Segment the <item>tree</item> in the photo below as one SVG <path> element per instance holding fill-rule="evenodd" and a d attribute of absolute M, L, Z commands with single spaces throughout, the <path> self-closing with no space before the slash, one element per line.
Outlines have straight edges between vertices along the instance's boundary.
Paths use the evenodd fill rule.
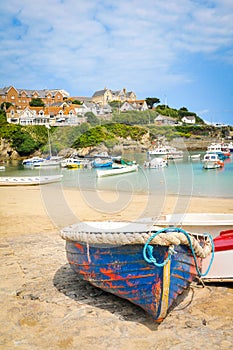
<path fill-rule="evenodd" d="M 32 98 L 29 104 L 31 107 L 44 107 L 45 105 L 41 98 Z"/>
<path fill-rule="evenodd" d="M 12 103 L 8 102 L 3 102 L 0 107 L 0 109 L 6 111 L 11 105 L 12 107 Z"/>
<path fill-rule="evenodd" d="M 73 104 L 82 105 L 83 103 L 81 101 L 77 100 L 73 100 L 72 103 Z"/>
<path fill-rule="evenodd" d="M 100 124 L 99 119 L 95 116 L 93 112 L 87 112 L 86 114 L 85 112 L 85 117 L 87 117 L 87 122 L 92 126 L 96 126 Z"/>
<path fill-rule="evenodd" d="M 147 97 L 145 100 L 150 110 L 151 109 L 152 109 L 155 103 L 156 104 L 160 103 L 160 100 L 158 98 L 154 97 Z"/>

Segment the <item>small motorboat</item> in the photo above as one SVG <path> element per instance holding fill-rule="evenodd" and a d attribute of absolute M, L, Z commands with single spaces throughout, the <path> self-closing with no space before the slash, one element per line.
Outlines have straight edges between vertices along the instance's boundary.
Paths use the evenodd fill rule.
<path fill-rule="evenodd" d="M 81 168 L 86 168 L 90 163 L 90 161 L 85 159 L 81 159 L 73 157 L 68 158 L 64 159 L 63 159 L 60 164 L 62 168 L 74 169 Z"/>
<path fill-rule="evenodd" d="M 168 163 L 166 159 L 158 157 L 159 158 L 155 158 L 144 162 L 144 167 L 150 169 L 156 169 L 166 167 L 168 166 Z"/>
<path fill-rule="evenodd" d="M 233 266 L 232 261 L 233 263 L 233 229 L 220 232 L 219 236 L 214 238 L 214 249 L 215 253 L 213 262 L 207 275 L 203 277 L 204 281 L 217 282 L 233 282 Z M 203 262 L 203 267 L 205 268 L 209 261 L 209 257 L 207 257 L 206 261 Z"/>
<path fill-rule="evenodd" d="M 203 160 L 203 168 L 206 169 L 211 169 L 222 168 L 224 165 L 224 161 L 220 159 L 218 154 L 214 153 L 206 153 Z"/>
<path fill-rule="evenodd" d="M 97 177 L 99 178 L 111 176 L 118 175 L 127 174 L 125 173 L 130 173 L 138 171 L 138 166 L 137 164 L 129 165 L 124 165 L 122 164 L 112 168 L 106 169 L 101 169 L 97 170 Z"/>
<path fill-rule="evenodd" d="M 16 177 L 0 177 L 0 186 L 14 186 L 35 185 L 39 185 L 52 183 L 57 182 L 62 180 L 63 175 L 53 175 L 49 176 L 36 176 Z"/>
<path fill-rule="evenodd" d="M 103 290 L 130 301 L 148 312 L 156 322 L 161 322 L 165 317 L 177 299 L 197 276 L 206 274 L 201 271 L 201 261 L 207 257 L 213 250 L 211 236 L 205 235 L 194 236 L 177 227 L 163 229 L 146 223 L 114 222 L 103 222 L 84 222 L 69 226 L 61 230 L 61 237 L 66 240 L 66 252 L 68 261 L 72 269 L 83 279 Z"/>

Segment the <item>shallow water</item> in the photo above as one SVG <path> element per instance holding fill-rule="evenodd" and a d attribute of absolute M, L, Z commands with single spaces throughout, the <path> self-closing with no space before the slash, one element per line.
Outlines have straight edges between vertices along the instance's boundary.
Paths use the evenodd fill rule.
<path fill-rule="evenodd" d="M 201 161 L 189 161 L 188 159 L 173 161 L 169 161 L 168 167 L 159 169 L 145 169 L 143 164 L 147 157 L 146 153 L 129 153 L 126 158 L 137 161 L 140 166 L 138 172 L 98 179 L 96 175 L 96 169 L 75 169 L 71 170 L 58 167 L 51 167 L 40 169 L 24 168 L 20 162 L 13 162 L 6 164 L 6 171 L 1 171 L 0 176 L 27 176 L 63 174 L 62 184 L 63 188 L 77 188 L 83 190 L 108 190 L 121 191 L 135 193 L 144 193 L 171 194 L 189 196 L 224 197 L 229 198 L 233 198 L 233 154 L 230 159 L 225 160 L 224 168 L 220 169 L 216 169 L 204 170 Z"/>

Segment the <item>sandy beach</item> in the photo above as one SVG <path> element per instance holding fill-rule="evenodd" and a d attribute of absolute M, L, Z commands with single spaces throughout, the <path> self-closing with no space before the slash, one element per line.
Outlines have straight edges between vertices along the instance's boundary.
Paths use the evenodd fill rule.
<path fill-rule="evenodd" d="M 0 187 L 0 214 L 1 218 L 0 233 L 1 262 L 0 273 L 1 282 L 0 349 L 91 349 L 126 350 L 163 349 L 231 349 L 233 341 L 233 290 L 231 284 L 207 284 L 204 288 L 199 284 L 194 283 L 176 308 L 174 308 L 160 325 L 154 323 L 149 315 L 139 308 L 124 300 L 103 292 L 80 280 L 71 270 L 65 257 L 65 242 L 59 237 L 59 230 L 66 225 L 85 220 L 136 220 L 143 217 L 150 217 L 156 214 L 168 214 L 179 208 L 188 212 L 233 213 L 233 199 L 215 198 L 179 198 L 175 197 L 153 198 L 145 194 L 123 194 L 112 192 L 81 192 L 77 190 L 63 190 L 59 184 L 36 187 Z"/>

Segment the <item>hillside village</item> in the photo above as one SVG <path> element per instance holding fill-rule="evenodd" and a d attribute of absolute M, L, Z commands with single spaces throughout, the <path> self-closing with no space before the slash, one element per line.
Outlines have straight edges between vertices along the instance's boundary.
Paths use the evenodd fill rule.
<path fill-rule="evenodd" d="M 110 102 L 115 102 L 119 113 L 130 112 L 143 112 L 149 109 L 146 100 L 138 100 L 134 91 L 128 91 L 124 88 L 116 91 L 106 88 L 102 90 L 95 91 L 91 97 L 76 96 L 70 97 L 68 91 L 56 89 L 50 90 L 48 89 L 38 90 L 18 89 L 13 86 L 0 88 L 0 105 L 3 106 L 9 123 L 23 125 L 38 125 L 61 126 L 76 126 L 81 124 L 87 122 L 87 118 L 86 113 L 91 112 L 101 120 L 108 120 L 112 118 L 113 108 Z M 156 125 L 173 125 L 177 124 L 177 120 L 169 116 L 165 116 L 159 114 L 150 122 Z M 195 116 L 188 115 L 182 117 L 181 124 L 193 125 L 197 122 Z M 43 102 L 44 106 L 32 106 L 31 101 L 40 99 Z"/>

